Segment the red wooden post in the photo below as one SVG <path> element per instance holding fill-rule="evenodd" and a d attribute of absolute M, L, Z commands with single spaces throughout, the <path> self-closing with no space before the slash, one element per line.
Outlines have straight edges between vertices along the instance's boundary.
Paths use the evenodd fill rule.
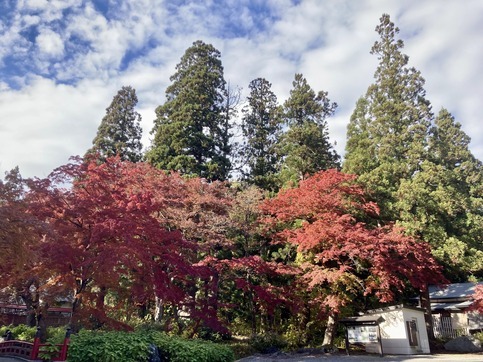
<path fill-rule="evenodd" d="M 70 328 L 67 328 L 66 334 L 61 348 L 59 357 L 60 361 L 64 361 L 67 359 L 67 355 L 70 338 L 71 330 Z"/>
<path fill-rule="evenodd" d="M 37 327 L 37 331 L 35 336 L 31 354 L 30 357 L 31 360 L 35 360 L 39 358 L 38 357 L 40 346 L 40 327 Z"/>

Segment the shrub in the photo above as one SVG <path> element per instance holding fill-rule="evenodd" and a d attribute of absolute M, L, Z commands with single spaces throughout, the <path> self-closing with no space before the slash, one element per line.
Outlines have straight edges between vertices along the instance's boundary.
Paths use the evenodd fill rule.
<path fill-rule="evenodd" d="M 232 340 L 224 342 L 222 343 L 225 345 L 230 348 L 233 352 L 236 360 L 252 355 L 258 352 L 258 351 L 254 349 L 252 345 L 250 344 L 248 339 L 244 340 L 236 339 L 232 339 Z"/>
<path fill-rule="evenodd" d="M 226 341 L 231 339 L 231 335 L 227 332 L 222 332 L 213 330 L 212 328 L 206 327 L 201 327 L 197 333 L 198 338 L 211 341 L 216 342 Z"/>
<path fill-rule="evenodd" d="M 8 326 L 4 326 L 0 327 L 0 336 L 4 336 L 7 330 L 10 330 L 12 334 L 14 339 L 19 340 L 31 342 L 33 342 L 37 330 L 36 327 L 29 327 L 26 325 L 20 325 L 16 326 L 10 325 L 6 325 Z"/>
<path fill-rule="evenodd" d="M 283 337 L 277 334 L 273 333 L 265 333 L 267 334 L 256 335 L 250 338 L 250 342 L 251 346 L 258 351 L 262 353 L 270 353 L 284 348 L 287 346 L 287 342 L 283 338 Z"/>
<path fill-rule="evenodd" d="M 114 331 L 110 332 L 81 330 L 78 334 L 71 337 L 71 342 L 69 348 L 69 361 L 78 362 L 115 362 L 119 361 L 128 362 L 135 362 L 147 360 L 149 351 L 149 342 L 147 337 L 137 333 L 133 333 Z"/>
<path fill-rule="evenodd" d="M 29 327 L 23 324 L 15 326 L 11 325 L 1 326 L 0 329 L 0 337 L 4 336 L 7 330 L 11 330 L 14 339 L 21 340 L 29 342 L 33 342 L 37 331 L 37 327 Z M 47 342 L 51 344 L 62 344 L 64 340 L 67 329 L 67 327 L 47 327 Z"/>
<path fill-rule="evenodd" d="M 154 331 L 136 332 L 114 332 L 90 331 L 82 330 L 77 335 L 73 335 L 69 349 L 69 356 L 68 360 L 71 362 L 112 362 L 116 361 L 131 362 L 147 361 L 149 355 L 150 345 L 153 344 L 157 346 L 163 359 L 172 362 L 187 362 L 191 361 L 204 362 L 230 362 L 234 361 L 234 356 L 232 350 L 228 347 L 210 342 L 198 340 L 185 340 L 178 337 L 169 336 L 163 333 Z"/>
<path fill-rule="evenodd" d="M 67 330 L 67 327 L 48 327 L 47 330 L 47 342 L 51 344 L 62 344 L 64 341 Z"/>
<path fill-rule="evenodd" d="M 483 344 L 483 331 L 482 331 L 475 333 L 473 336 Z"/>
<path fill-rule="evenodd" d="M 2 325 L 4 326 L 0 326 L 0 337 L 2 337 L 6 334 L 7 330 L 11 330 L 13 327 L 14 326 L 6 325 Z"/>
<path fill-rule="evenodd" d="M 158 347 L 162 356 L 165 356 L 171 362 L 187 362 L 191 361 L 204 362 L 229 362 L 234 361 L 234 355 L 232 350 L 228 347 L 224 345 L 220 345 L 209 341 L 195 340 L 187 340 L 157 332 L 150 335 L 153 341 Z"/>

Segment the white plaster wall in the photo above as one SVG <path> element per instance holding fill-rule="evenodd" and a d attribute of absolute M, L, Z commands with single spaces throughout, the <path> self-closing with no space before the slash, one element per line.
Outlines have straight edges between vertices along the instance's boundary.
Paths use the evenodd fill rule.
<path fill-rule="evenodd" d="M 417 327 L 419 332 L 420 344 L 419 349 L 421 352 L 418 353 L 425 353 L 430 354 L 430 349 L 429 340 L 425 323 L 424 312 L 411 309 L 405 309 L 404 307 L 403 312 L 405 321 L 409 321 L 416 317 L 417 321 Z M 409 348 L 414 349 L 414 346 Z M 406 325 L 405 328 L 406 330 Z"/>
<path fill-rule="evenodd" d="M 451 313 L 451 317 L 452 325 L 453 329 L 458 329 L 467 328 L 468 326 L 468 318 L 466 314 L 464 313 Z"/>
<path fill-rule="evenodd" d="M 404 323 L 403 313 L 401 309 L 397 309 L 397 310 L 381 313 L 381 316 L 386 320 L 381 325 L 381 334 L 383 350 L 384 353 L 393 354 L 410 354 L 409 341 L 408 341 Z"/>
<path fill-rule="evenodd" d="M 430 353 L 429 344 L 424 318 L 424 312 L 410 309 L 402 308 L 378 313 L 373 315 L 375 315 L 383 317 L 385 321 L 380 324 L 381 340 L 384 354 L 411 354 Z M 406 321 L 410 321 L 416 317 L 419 334 L 419 347 L 411 347 L 409 344 L 408 334 L 406 328 Z M 371 346 L 365 350 L 374 353 L 378 353 L 377 346 Z"/>

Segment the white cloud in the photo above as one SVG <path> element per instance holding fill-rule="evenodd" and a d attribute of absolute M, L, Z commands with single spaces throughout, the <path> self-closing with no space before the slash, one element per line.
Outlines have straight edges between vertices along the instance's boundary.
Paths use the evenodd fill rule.
<path fill-rule="evenodd" d="M 50 29 L 42 29 L 36 39 L 36 42 L 40 52 L 40 57 L 57 58 L 64 55 L 64 44 L 63 40 L 59 34 L 55 32 Z"/>
<path fill-rule="evenodd" d="M 35 12 L 40 12 L 40 16 L 43 22 L 48 23 L 56 20 L 60 20 L 63 16 L 63 11 L 66 9 L 78 7 L 82 5 L 82 0 L 29 0 L 25 1 L 19 1 L 18 11 Z"/>
<path fill-rule="evenodd" d="M 7 23 L 0 25 L 0 174 L 18 164 L 24 176 L 45 176 L 55 167 L 66 162 L 69 156 L 84 153 L 90 146 L 106 108 L 122 85 L 130 85 L 135 88 L 139 99 L 138 110 L 143 116 L 144 145 L 148 147 L 155 107 L 165 101 L 164 92 L 180 58 L 193 41 L 200 39 L 212 44 L 221 51 L 226 78 L 234 86 L 242 86 L 246 95 L 249 81 L 262 76 L 271 82 L 280 102 L 288 96 L 294 74 L 301 71 L 315 90 L 328 91 L 330 99 L 340 104 L 336 116 L 328 120 L 332 140 L 337 142 L 340 154 L 344 151 L 346 126 L 356 102 L 372 81 L 378 59 L 368 53 L 377 37 L 374 29 L 383 13 L 389 13 L 400 30 L 411 65 L 419 69 L 426 80 L 427 98 L 432 102 L 435 113 L 443 106 L 454 114 L 465 130 L 473 139 L 471 146 L 478 158 L 483 159 L 483 134 L 480 130 L 481 96 L 483 92 L 483 49 L 481 43 L 483 3 L 478 0 L 468 0 L 463 4 L 457 0 L 397 1 L 393 0 L 337 1 L 302 0 L 298 2 L 273 0 L 264 2 L 228 0 L 222 8 L 217 1 L 187 2 L 179 6 L 176 1 L 147 0 L 110 1 L 108 14 L 102 13 L 90 1 L 74 0 L 18 1 L 16 12 Z M 271 14 L 252 10 L 258 5 L 271 9 Z M 9 63 L 18 68 L 5 68 Z"/>
<path fill-rule="evenodd" d="M 23 175 L 45 177 L 56 167 L 67 162 L 70 156 L 84 153 L 90 146 L 104 113 L 104 109 L 110 104 L 106 102 L 112 92 L 105 83 L 93 81 L 80 83 L 77 87 L 56 84 L 48 79 L 38 77 L 31 80 L 31 84 L 20 91 L 11 90 L 0 92 L 0 117 L 2 123 L 0 149 L 1 159 L 0 167 L 2 171 L 9 170 L 18 165 Z"/>

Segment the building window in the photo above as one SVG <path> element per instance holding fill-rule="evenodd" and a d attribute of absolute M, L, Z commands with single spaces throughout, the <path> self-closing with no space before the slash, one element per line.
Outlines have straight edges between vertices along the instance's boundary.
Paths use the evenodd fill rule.
<path fill-rule="evenodd" d="M 406 321 L 406 325 L 409 339 L 409 345 L 412 346 L 418 346 L 418 333 L 417 324 L 416 320 L 412 320 L 410 321 Z"/>

